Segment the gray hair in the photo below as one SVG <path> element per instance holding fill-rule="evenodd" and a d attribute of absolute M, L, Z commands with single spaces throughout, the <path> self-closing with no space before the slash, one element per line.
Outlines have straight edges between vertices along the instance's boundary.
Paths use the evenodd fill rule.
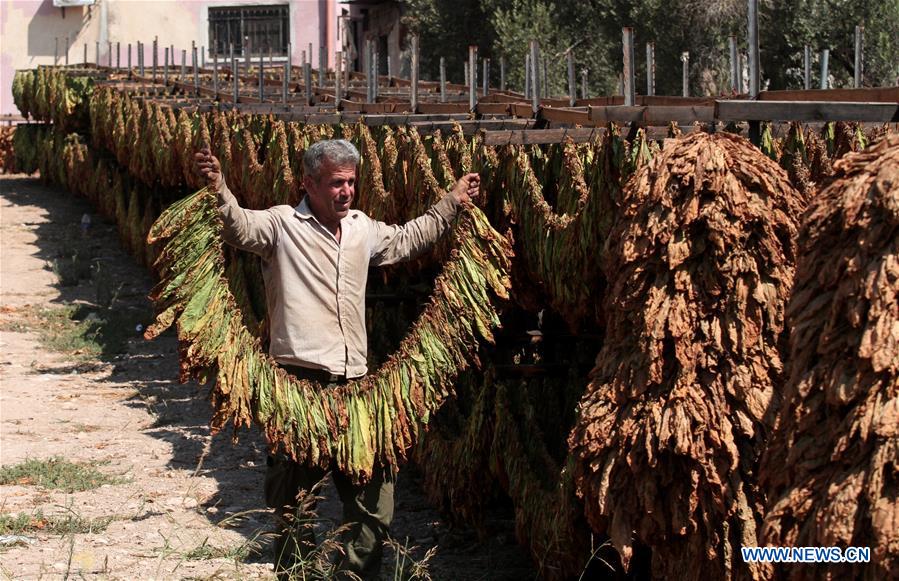
<path fill-rule="evenodd" d="M 305 175 L 315 178 L 319 178 L 321 168 L 326 162 L 336 167 L 356 166 L 360 159 L 360 155 L 356 147 L 349 141 L 342 139 L 324 140 L 316 142 L 305 151 L 303 158 L 303 167 Z"/>

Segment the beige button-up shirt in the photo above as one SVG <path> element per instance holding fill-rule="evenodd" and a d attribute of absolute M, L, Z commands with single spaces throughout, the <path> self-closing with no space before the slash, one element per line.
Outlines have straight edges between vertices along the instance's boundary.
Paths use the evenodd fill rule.
<path fill-rule="evenodd" d="M 270 325 L 270 355 L 280 363 L 322 370 L 349 378 L 360 377 L 367 372 L 367 337 L 365 321 L 365 293 L 369 266 L 387 265 L 411 259 L 427 250 L 447 231 L 458 210 L 456 199 L 449 194 L 421 216 L 401 226 L 384 224 L 355 209 L 342 219 L 340 243 L 314 216 L 305 198 L 296 208 L 281 204 L 266 210 L 250 210 L 241 208 L 227 186 L 219 194 L 219 213 L 222 219 L 224 240 L 235 247 L 260 255 L 263 259 L 263 274 Z"/>

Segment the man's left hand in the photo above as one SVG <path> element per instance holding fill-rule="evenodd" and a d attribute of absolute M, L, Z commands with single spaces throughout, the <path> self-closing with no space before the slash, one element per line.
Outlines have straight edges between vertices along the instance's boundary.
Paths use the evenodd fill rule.
<path fill-rule="evenodd" d="M 450 192 L 458 204 L 470 201 L 478 196 L 480 185 L 480 177 L 478 173 L 469 173 L 460 178 Z"/>

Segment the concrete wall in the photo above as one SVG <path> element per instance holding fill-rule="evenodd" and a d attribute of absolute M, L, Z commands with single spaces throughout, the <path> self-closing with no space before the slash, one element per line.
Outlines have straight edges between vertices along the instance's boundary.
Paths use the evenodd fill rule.
<path fill-rule="evenodd" d="M 293 64 L 300 64 L 302 52 L 312 43 L 312 63 L 317 68 L 321 46 L 325 46 L 329 66 L 333 67 L 334 53 L 337 49 L 336 24 L 340 8 L 336 0 L 100 0 L 93 6 L 61 9 L 53 6 L 52 0 L 0 0 L 0 114 L 19 114 L 12 100 L 11 86 L 15 70 L 53 64 L 55 42 L 58 37 L 58 64 L 64 64 L 66 35 L 70 40 L 68 55 L 70 64 L 82 63 L 84 58 L 84 43 L 88 44 L 88 62 L 96 62 L 96 41 L 100 42 L 100 64 L 109 63 L 108 42 L 112 43 L 112 64 L 116 64 L 116 42 L 121 43 L 121 60 L 123 67 L 127 62 L 127 45 L 131 43 L 132 64 L 137 66 L 136 41 L 146 42 L 146 64 L 153 62 L 150 53 L 154 37 L 158 37 L 159 47 L 158 62 L 162 63 L 165 46 L 174 46 L 176 62 L 180 64 L 180 51 L 186 49 L 189 64 L 191 42 L 195 40 L 198 46 L 208 46 L 208 7 L 216 6 L 289 4 Z"/>

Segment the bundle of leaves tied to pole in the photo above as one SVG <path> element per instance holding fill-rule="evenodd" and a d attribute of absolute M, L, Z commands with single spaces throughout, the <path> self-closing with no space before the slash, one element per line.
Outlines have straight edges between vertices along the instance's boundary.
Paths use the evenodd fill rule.
<path fill-rule="evenodd" d="M 755 479 L 757 459 L 766 442 L 769 409 L 776 404 L 782 369 L 781 337 L 785 304 L 792 284 L 797 225 L 804 198 L 790 186 L 785 171 L 741 137 L 723 133 L 693 134 L 667 147 L 627 182 L 619 211 L 604 249 L 603 270 L 609 282 L 604 305 L 608 329 L 568 443 L 574 456 L 577 493 L 583 498 L 586 515 L 594 531 L 607 531 L 627 567 L 636 541 L 652 548 L 654 577 L 674 579 L 724 578 L 737 573 L 746 578 L 763 574 L 741 562 L 739 546 L 754 546 L 763 510 Z"/>
<path fill-rule="evenodd" d="M 861 153 L 850 153 L 835 164 L 835 181 L 813 199 L 801 229 L 794 291 L 787 312 L 790 334 L 784 402 L 762 464 L 761 479 L 769 497 L 763 531 L 763 543 L 785 546 L 871 547 L 871 564 L 792 564 L 786 576 L 799 579 L 827 578 L 884 579 L 899 577 L 899 348 L 899 137 L 892 135 Z"/>

